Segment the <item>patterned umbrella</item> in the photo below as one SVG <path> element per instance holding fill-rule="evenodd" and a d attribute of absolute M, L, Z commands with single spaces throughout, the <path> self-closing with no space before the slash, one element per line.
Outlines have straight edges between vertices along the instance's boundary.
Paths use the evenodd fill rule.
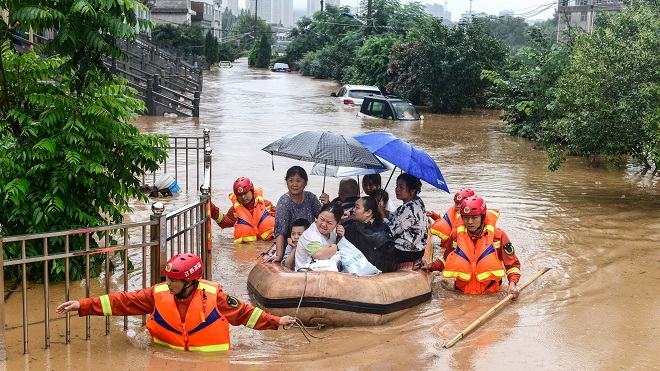
<path fill-rule="evenodd" d="M 281 138 L 261 149 L 273 155 L 285 157 L 302 161 L 313 162 L 326 165 L 352 167 L 371 169 L 384 168 L 383 164 L 362 144 L 352 137 L 328 131 L 303 131 L 305 132 L 294 133 Z"/>

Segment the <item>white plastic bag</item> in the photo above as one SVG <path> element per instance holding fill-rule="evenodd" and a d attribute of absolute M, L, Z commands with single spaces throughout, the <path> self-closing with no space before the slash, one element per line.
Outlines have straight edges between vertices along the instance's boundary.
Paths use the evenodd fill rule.
<path fill-rule="evenodd" d="M 341 260 L 343 267 L 342 272 L 352 274 L 359 276 L 367 276 L 379 274 L 381 271 L 368 261 L 362 252 L 354 246 L 351 242 L 344 238 L 342 238 L 338 244 Z"/>
<path fill-rule="evenodd" d="M 303 268 L 312 271 L 317 271 L 315 272 L 324 271 L 339 272 L 336 260 L 327 259 L 317 260 L 311 263 Z"/>

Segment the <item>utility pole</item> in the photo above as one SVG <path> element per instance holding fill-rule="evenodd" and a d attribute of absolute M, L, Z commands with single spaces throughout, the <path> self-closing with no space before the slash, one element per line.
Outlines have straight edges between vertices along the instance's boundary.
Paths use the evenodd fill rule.
<path fill-rule="evenodd" d="M 370 24 L 373 26 L 374 23 L 372 19 L 372 0 L 368 0 L 367 15 L 367 23 L 365 26 L 365 38 L 368 38 L 370 34 Z"/>
<path fill-rule="evenodd" d="M 324 0 L 320 0 L 321 9 L 320 10 L 322 13 L 324 10 Z"/>
<path fill-rule="evenodd" d="M 258 0 L 255 0 L 255 11 L 254 18 L 253 35 L 255 41 L 257 37 L 257 14 Z"/>

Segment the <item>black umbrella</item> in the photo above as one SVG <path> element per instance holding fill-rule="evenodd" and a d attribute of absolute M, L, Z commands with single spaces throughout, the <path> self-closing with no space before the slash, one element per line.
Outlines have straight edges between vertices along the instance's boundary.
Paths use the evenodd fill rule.
<path fill-rule="evenodd" d="M 355 167 L 370 169 L 382 168 L 383 164 L 362 144 L 352 137 L 328 131 L 306 131 L 297 133 L 290 134 L 273 142 L 262 149 L 270 154 L 303 161 L 321 163 L 325 165 Z M 325 184 L 325 175 L 324 177 L 323 193 Z"/>

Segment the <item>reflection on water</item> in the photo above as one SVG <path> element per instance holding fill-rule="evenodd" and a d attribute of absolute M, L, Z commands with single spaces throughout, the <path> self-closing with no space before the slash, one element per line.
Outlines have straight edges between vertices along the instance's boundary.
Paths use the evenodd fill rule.
<path fill-rule="evenodd" d="M 355 117 L 356 110 L 334 105 L 329 94 L 339 88 L 333 83 L 295 75 L 248 69 L 245 61 L 240 61 L 231 69 L 215 69 L 206 74 L 200 119 L 141 117 L 136 124 L 144 131 L 181 135 L 201 135 L 202 128 L 210 128 L 214 158 L 213 199 L 225 211 L 231 205 L 226 197 L 235 178 L 246 175 L 265 190 L 265 198 L 275 202 L 286 190 L 283 173 L 296 161 L 268 155 L 260 149 L 281 136 L 300 130 L 331 130 L 350 135 L 387 130 L 427 151 L 439 164 L 452 192 L 469 186 L 487 201 L 488 206 L 503 212 L 498 224 L 510 236 L 523 265 L 523 282 L 545 266 L 553 268 L 492 319 L 450 349 L 436 349 L 496 304 L 504 295 L 465 296 L 454 293 L 450 281 L 435 277 L 433 299 L 387 325 L 369 328 L 340 328 L 323 330 L 324 339 L 307 342 L 296 329 L 258 332 L 241 327 L 232 329 L 232 352 L 211 356 L 178 353 L 149 345 L 149 335 L 133 320 L 128 335 L 120 332 L 121 319 L 113 320 L 112 336 L 103 336 L 104 320 L 93 317 L 92 341 L 84 341 L 84 320 L 73 316 L 74 334 L 71 346 L 63 346 L 63 320 L 54 313 L 55 299 L 51 306 L 51 318 L 57 318 L 52 329 L 52 350 L 43 352 L 43 324 L 36 315 L 30 328 L 31 354 L 23 357 L 19 314 L 8 311 L 8 322 L 17 324 L 8 335 L 9 368 L 76 369 L 103 366 L 119 369 L 219 369 L 281 369 L 288 366 L 328 369 L 607 369 L 622 368 L 645 369 L 657 367 L 660 356 L 647 350 L 659 345 L 660 297 L 657 293 L 660 231 L 660 177 L 630 162 L 615 170 L 604 169 L 581 158 L 570 158 L 556 174 L 544 169 L 545 157 L 531 142 L 502 133 L 497 111 L 481 110 L 458 115 L 440 115 L 422 111 L 424 122 L 392 122 Z M 269 247 L 267 243 L 233 246 L 231 230 L 214 229 L 213 279 L 221 283 L 226 291 L 248 302 L 246 279 L 258 253 Z M 451 195 L 425 185 L 421 195 L 428 207 L 443 212 L 451 203 Z M 167 203 L 168 211 L 198 198 L 196 193 L 178 195 Z M 312 175 L 307 189 L 319 195 L 323 186 L 323 177 Z M 148 216 L 149 205 L 136 205 L 136 214 L 128 217 L 137 220 Z M 333 197 L 340 179 L 327 178 L 325 189 Z M 29 293 L 37 304 L 42 291 L 36 288 Z M 9 304 L 20 304 L 20 295 L 13 295 Z M 302 163 L 309 172 L 312 163 Z M 384 172 L 384 184 L 390 175 Z M 393 196 L 392 183 L 387 188 Z"/>

